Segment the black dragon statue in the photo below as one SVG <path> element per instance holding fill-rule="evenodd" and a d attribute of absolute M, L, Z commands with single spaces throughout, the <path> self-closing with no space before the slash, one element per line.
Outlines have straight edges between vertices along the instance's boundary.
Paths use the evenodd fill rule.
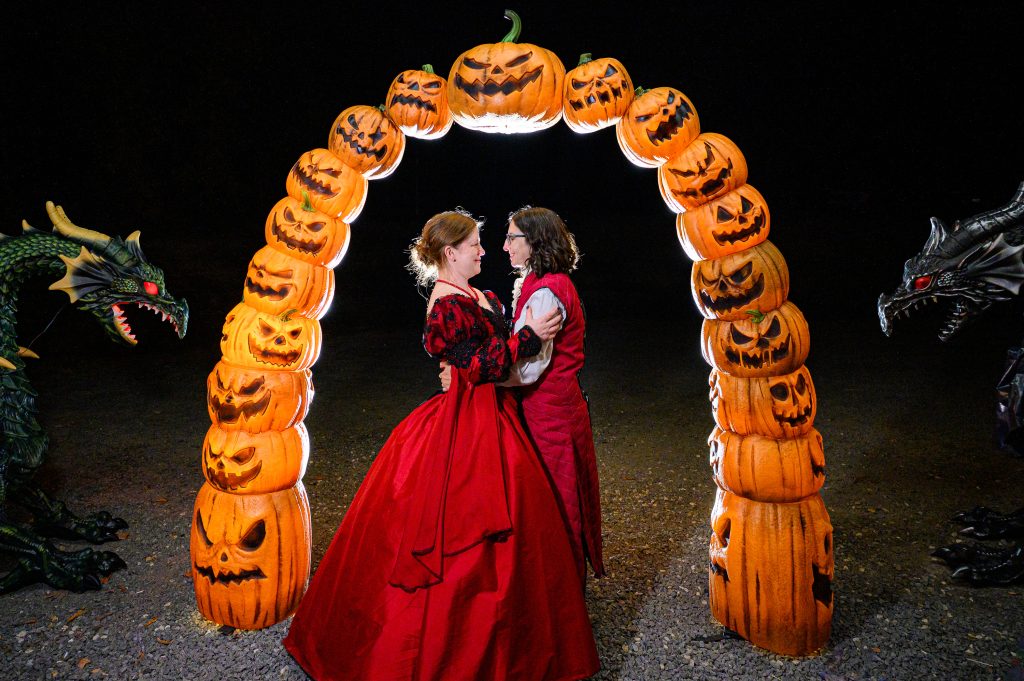
<path fill-rule="evenodd" d="M 938 335 L 940 340 L 947 341 L 993 305 L 1019 296 L 1024 277 L 1024 189 L 1023 182 L 1006 206 L 956 222 L 950 227 L 937 218 L 931 218 L 931 231 L 922 251 L 906 262 L 901 286 L 891 295 L 882 294 L 878 301 L 878 313 L 883 333 L 891 335 L 895 321 L 927 306 L 949 303 L 948 315 Z M 933 554 L 951 566 L 953 576 L 978 585 L 1004 585 L 1024 580 L 1024 543 L 1018 542 L 1006 548 L 990 547 L 977 543 L 960 543 L 937 549 Z M 1008 351 L 1007 368 L 997 387 L 997 431 L 1002 448 L 1020 456 L 1024 449 L 1024 347 Z M 955 516 L 953 520 L 965 526 L 961 531 L 964 536 L 981 539 L 1024 539 L 1024 508 L 1009 514 L 1002 514 L 985 507 L 978 507 Z"/>
<path fill-rule="evenodd" d="M 48 437 L 36 419 L 35 392 L 26 377 L 24 358 L 37 356 L 30 350 L 19 346 L 16 337 L 16 302 L 21 287 L 29 278 L 44 276 L 53 281 L 49 288 L 66 292 L 75 306 L 91 314 L 114 341 L 134 346 L 137 342 L 125 317 L 125 309 L 133 305 L 158 313 L 183 337 L 187 328 L 188 310 L 186 302 L 167 294 L 162 271 L 147 261 L 140 248 L 138 231 L 125 240 L 73 225 L 59 206 L 47 201 L 46 208 L 54 227 L 52 233 L 36 230 L 23 221 L 23 233 L 17 236 L 0 234 L 0 552 L 14 558 L 14 567 L 0 579 L 0 593 L 6 593 L 39 580 L 57 588 L 79 591 L 99 588 L 103 578 L 126 565 L 115 553 L 88 548 L 74 552 L 60 550 L 50 539 L 85 540 L 96 544 L 118 539 L 118 532 L 128 525 L 104 510 L 81 518 L 73 514 L 63 502 L 50 498 L 32 479 L 43 460 L 48 446 Z M 9 520 L 7 502 L 17 503 L 33 517 L 31 527 Z"/>

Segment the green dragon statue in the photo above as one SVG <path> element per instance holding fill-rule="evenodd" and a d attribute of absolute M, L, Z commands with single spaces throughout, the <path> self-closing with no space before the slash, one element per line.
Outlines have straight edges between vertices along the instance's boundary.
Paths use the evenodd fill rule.
<path fill-rule="evenodd" d="M 188 317 L 187 303 L 166 293 L 163 271 L 149 263 L 141 251 L 137 230 L 125 240 L 75 226 L 60 207 L 48 201 L 46 207 L 54 228 L 52 233 L 36 230 L 23 221 L 23 233 L 17 236 L 0 234 L 0 552 L 13 555 L 17 563 L 0 581 L 0 595 L 39 581 L 57 588 L 81 591 L 100 588 L 101 579 L 126 565 L 115 553 L 90 549 L 72 552 L 62 551 L 46 538 L 81 539 L 97 544 L 117 539 L 128 523 L 104 510 L 84 517 L 75 516 L 62 502 L 50 498 L 31 479 L 40 466 L 48 446 L 48 437 L 36 419 L 35 392 L 24 374 L 24 358 L 37 356 L 17 343 L 15 311 L 19 289 L 30 278 L 42 275 L 57 279 L 49 288 L 66 292 L 75 306 L 91 314 L 114 341 L 131 345 L 137 343 L 123 312 L 131 304 L 156 312 L 172 325 L 180 338 L 185 336 Z M 30 528 L 8 520 L 6 501 L 17 503 L 34 517 Z"/>

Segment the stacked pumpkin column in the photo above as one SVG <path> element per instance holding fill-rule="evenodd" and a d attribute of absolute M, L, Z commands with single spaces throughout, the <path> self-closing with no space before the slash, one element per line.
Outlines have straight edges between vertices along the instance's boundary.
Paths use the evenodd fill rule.
<path fill-rule="evenodd" d="M 810 374 L 804 363 L 809 349 L 807 322 L 789 298 L 789 272 L 781 253 L 767 238 L 771 221 L 762 194 L 747 183 L 747 162 L 735 144 L 720 134 L 699 132 L 699 120 L 689 100 L 678 89 L 658 88 L 638 94 L 618 125 L 618 139 L 626 157 L 638 165 L 656 166 L 662 197 L 677 216 L 677 232 L 681 245 L 692 260 L 691 290 L 703 317 L 702 354 L 712 367 L 710 395 L 716 426 L 709 438 L 710 460 L 718 490 L 711 520 L 709 583 L 711 612 L 722 624 L 759 646 L 787 655 L 807 655 L 824 646 L 830 634 L 833 603 L 831 584 L 833 574 L 832 527 L 819 491 L 824 481 L 824 456 L 821 436 L 813 427 L 817 403 Z"/>

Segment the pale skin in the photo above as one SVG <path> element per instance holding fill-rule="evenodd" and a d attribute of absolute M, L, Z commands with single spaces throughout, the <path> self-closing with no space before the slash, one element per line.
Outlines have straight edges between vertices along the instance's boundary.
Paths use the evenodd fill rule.
<path fill-rule="evenodd" d="M 429 312 L 437 298 L 451 294 L 464 295 L 466 293 L 440 280 L 450 282 L 472 294 L 479 305 L 489 307 L 484 295 L 469 284 L 469 280 L 481 272 L 481 260 L 485 252 L 480 242 L 478 228 L 467 238 L 455 245 L 446 246 L 442 254 L 443 261 L 438 269 L 438 281 L 433 290 L 427 306 Z M 561 314 L 557 307 L 553 307 L 541 317 L 534 318 L 528 306 L 525 311 L 526 324 L 530 326 L 542 342 L 552 339 L 561 328 L 562 322 Z M 511 263 L 517 268 L 521 267 L 528 261 L 531 250 L 521 232 L 510 222 L 503 250 L 509 253 Z M 451 368 L 446 361 L 441 361 L 439 377 L 443 391 L 447 391 L 451 382 Z"/>

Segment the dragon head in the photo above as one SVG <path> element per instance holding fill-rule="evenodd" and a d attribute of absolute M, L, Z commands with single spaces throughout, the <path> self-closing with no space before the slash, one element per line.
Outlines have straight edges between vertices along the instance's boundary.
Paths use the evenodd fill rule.
<path fill-rule="evenodd" d="M 74 257 L 59 255 L 66 265 L 65 277 L 50 285 L 49 289 L 65 291 L 77 307 L 92 314 L 114 341 L 134 345 L 137 341 L 125 317 L 125 310 L 132 305 L 151 311 L 173 326 L 179 338 L 185 337 L 188 319 L 188 306 L 185 300 L 176 298 L 167 293 L 163 271 L 147 261 L 141 249 L 138 230 L 124 239 L 81 228 L 71 223 L 61 207 L 47 201 L 46 207 L 56 234 L 82 246 L 80 252 Z"/>
<path fill-rule="evenodd" d="M 1024 182 L 1007 206 L 972 217 L 962 222 L 956 221 L 951 228 L 937 218 L 931 218 L 931 232 L 922 251 L 905 262 L 902 284 L 892 295 L 881 294 L 878 301 L 878 313 L 882 331 L 890 336 L 896 319 L 909 316 L 922 308 L 939 303 L 949 303 L 948 315 L 938 334 L 940 341 L 948 340 L 995 303 L 1012 299 L 1019 294 L 1024 278 L 1024 263 L 1021 258 L 1024 247 Z"/>

